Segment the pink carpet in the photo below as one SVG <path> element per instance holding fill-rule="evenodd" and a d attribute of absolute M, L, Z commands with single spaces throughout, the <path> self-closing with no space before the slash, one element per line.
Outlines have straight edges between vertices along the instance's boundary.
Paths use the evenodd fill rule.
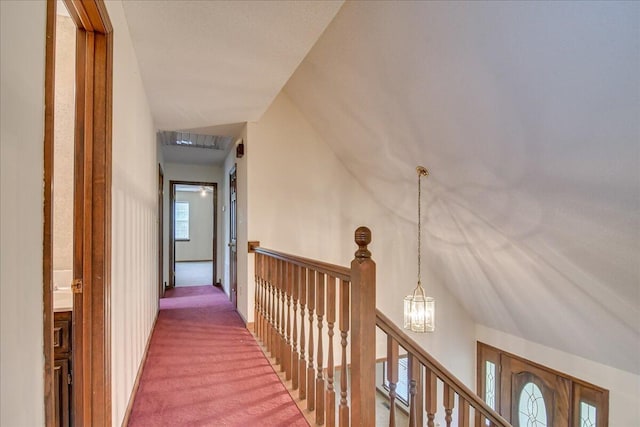
<path fill-rule="evenodd" d="M 210 285 L 171 289 L 160 302 L 160 310 L 128 424 L 128 426 L 309 426 L 223 291 Z"/>

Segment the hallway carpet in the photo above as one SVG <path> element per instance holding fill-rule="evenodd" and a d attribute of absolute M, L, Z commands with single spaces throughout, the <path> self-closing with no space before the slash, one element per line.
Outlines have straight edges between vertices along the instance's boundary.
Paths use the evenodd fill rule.
<path fill-rule="evenodd" d="M 309 426 L 303 416 L 222 290 L 211 286 L 172 288 L 160 302 L 160 310 L 150 344 L 146 361 L 129 420 L 128 426 L 243 426 Z"/>
<path fill-rule="evenodd" d="M 191 262 L 180 262 L 176 261 L 175 264 L 175 287 L 208 285 L 213 285 L 213 261 Z"/>

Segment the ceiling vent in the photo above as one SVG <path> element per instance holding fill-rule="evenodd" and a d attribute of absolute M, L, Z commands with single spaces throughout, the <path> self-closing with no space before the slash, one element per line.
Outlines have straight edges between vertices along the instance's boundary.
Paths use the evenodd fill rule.
<path fill-rule="evenodd" d="M 193 147 L 217 150 L 226 151 L 231 143 L 232 143 L 233 137 L 225 136 L 205 135 L 187 132 L 169 131 L 160 131 L 158 134 L 160 141 L 163 146 L 170 146 Z"/>

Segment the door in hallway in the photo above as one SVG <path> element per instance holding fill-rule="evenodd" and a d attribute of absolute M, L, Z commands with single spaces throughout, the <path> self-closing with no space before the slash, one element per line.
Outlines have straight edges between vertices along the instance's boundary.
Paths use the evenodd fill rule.
<path fill-rule="evenodd" d="M 111 293 L 111 150 L 113 29 L 103 1 L 93 0 L 79 2 L 47 0 L 45 79 L 43 230 L 43 294 L 44 425 L 111 425 L 110 331 L 111 315 L 109 300 Z"/>
<path fill-rule="evenodd" d="M 170 238 L 169 247 L 170 287 L 183 286 L 214 285 L 217 273 L 217 226 L 216 216 L 217 206 L 217 183 L 212 182 L 179 181 L 169 180 L 170 194 Z"/>
<path fill-rule="evenodd" d="M 236 166 L 230 171 L 230 237 L 229 241 L 230 255 L 230 265 L 229 269 L 230 281 L 230 296 L 232 304 L 237 308 L 237 183 Z"/>

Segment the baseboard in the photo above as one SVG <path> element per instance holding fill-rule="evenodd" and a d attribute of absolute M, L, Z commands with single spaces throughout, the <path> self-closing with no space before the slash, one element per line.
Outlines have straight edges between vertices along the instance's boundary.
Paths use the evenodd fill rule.
<path fill-rule="evenodd" d="M 158 318 L 159 310 L 158 310 L 154 319 L 152 327 L 149 334 L 143 355 L 141 362 L 139 366 L 132 391 L 129 400 L 121 426 L 125 427 L 128 425 L 133 405 L 134 400 L 138 390 L 140 381 L 144 366 L 146 361 L 151 340 L 156 324 Z"/>
<path fill-rule="evenodd" d="M 249 331 L 254 332 L 255 332 L 254 322 L 248 322 L 250 323 L 246 323 L 246 327 Z"/>
<path fill-rule="evenodd" d="M 238 314 L 245 325 L 245 327 L 248 327 L 248 323 L 244 316 L 240 313 L 240 311 L 236 309 L 237 314 Z"/>

